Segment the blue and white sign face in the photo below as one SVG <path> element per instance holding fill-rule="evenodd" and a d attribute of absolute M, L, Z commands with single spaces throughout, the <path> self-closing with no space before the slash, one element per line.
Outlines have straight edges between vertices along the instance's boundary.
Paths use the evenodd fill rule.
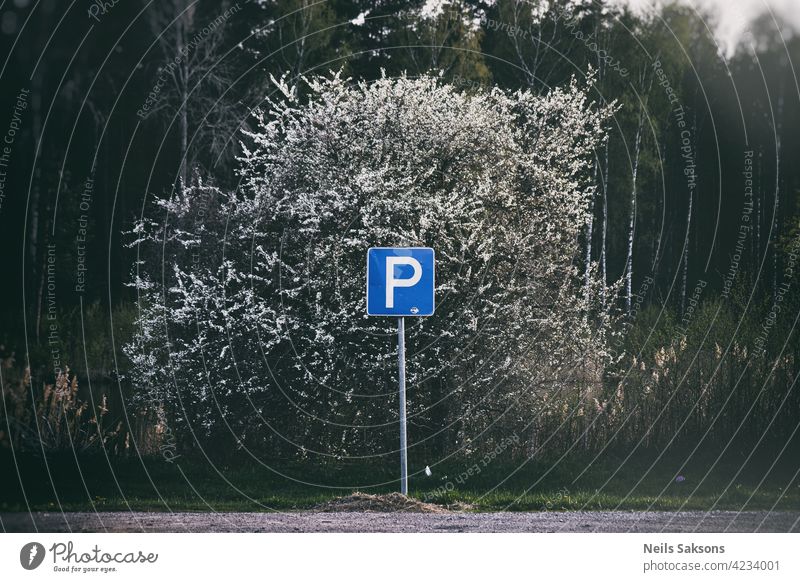
<path fill-rule="evenodd" d="M 434 311 L 434 289 L 435 285 L 434 250 L 430 248 L 415 247 L 399 248 L 369 248 L 367 259 L 367 314 L 373 316 L 431 316 Z"/>

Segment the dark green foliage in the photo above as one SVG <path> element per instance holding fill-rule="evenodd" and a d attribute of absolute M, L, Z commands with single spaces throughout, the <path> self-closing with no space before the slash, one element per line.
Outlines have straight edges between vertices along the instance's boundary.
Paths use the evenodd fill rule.
<path fill-rule="evenodd" d="M 423 1 L 379 0 L 246 2 L 219 30 L 219 44 L 203 55 L 216 66 L 194 70 L 185 156 L 193 165 L 192 182 L 209 173 L 220 186 L 234 187 L 240 130 L 251 122 L 248 113 L 276 94 L 269 78 L 338 71 L 357 79 L 435 71 L 465 91 L 488 85 L 542 92 L 596 69 L 596 101 L 617 102 L 619 107 L 607 146 L 596 151 L 594 221 L 588 245 L 592 261 L 605 260 L 603 275 L 610 283 L 625 274 L 637 127 L 644 114 L 637 175 L 631 294 L 642 296 L 615 349 L 620 363 L 600 373 L 603 379 L 592 390 L 575 390 L 566 385 L 519 422 L 528 428 L 518 458 L 570 452 L 679 447 L 689 458 L 696 445 L 750 450 L 770 444 L 773 458 L 796 432 L 800 402 L 794 381 L 799 370 L 797 250 L 800 183 L 798 128 L 800 112 L 792 66 L 800 60 L 800 40 L 791 34 L 781 41 L 771 20 L 763 18 L 753 25 L 755 54 L 745 45 L 724 61 L 698 14 L 672 4 L 650 21 L 599 1 L 567 14 L 565 0 L 552 1 L 540 15 L 530 14 L 541 2 L 457 0 L 432 20 L 419 17 Z M 3 8 L 29 24 L 22 37 L 2 36 L 9 59 L 0 104 L 6 120 L 20 90 L 29 88 L 33 95 L 16 142 L 0 214 L 0 245 L 11 280 L 1 286 L 0 337 L 3 358 L 14 352 L 17 371 L 1 370 L 4 382 L 30 365 L 34 387 L 53 380 L 53 348 L 78 376 L 82 399 L 108 393 L 111 415 L 122 415 L 142 379 L 127 377 L 129 363 L 119 349 L 130 338 L 137 297 L 128 286 L 137 251 L 123 237 L 154 195 L 167 197 L 179 191 L 182 146 L 178 125 L 180 102 L 143 120 L 137 114 L 167 60 L 147 19 L 139 16 L 141 2 L 120 2 L 97 23 L 79 9 L 65 14 L 60 3 L 44 2 Z M 188 34 L 198 34 L 219 16 L 221 3 L 201 0 Z M 86 292 L 76 292 L 79 223 L 86 214 Z M 54 320 L 49 317 L 47 245 L 56 245 Z M 682 147 L 689 139 L 697 184 L 690 189 Z M 749 198 L 742 172 L 751 150 L 753 181 Z M 89 176 L 95 184 L 87 210 L 79 205 Z M 189 451 L 195 445 L 188 429 L 178 443 Z M 48 338 L 51 322 L 59 331 L 52 346 Z M 220 450 L 232 449 L 236 443 L 219 438 Z M 692 293 L 703 282 L 695 305 Z"/>

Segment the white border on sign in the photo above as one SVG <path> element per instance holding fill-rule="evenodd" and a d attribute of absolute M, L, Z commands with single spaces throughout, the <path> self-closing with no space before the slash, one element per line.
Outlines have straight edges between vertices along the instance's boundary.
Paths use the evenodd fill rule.
<path fill-rule="evenodd" d="M 366 312 L 368 316 L 379 317 L 429 317 L 434 315 L 436 307 L 436 251 L 431 247 L 369 247 L 366 257 L 367 268 L 366 281 Z M 370 251 L 375 250 L 398 250 L 396 249 L 413 250 L 430 250 L 433 254 L 433 311 L 429 314 L 374 314 L 369 312 L 369 263 Z"/>

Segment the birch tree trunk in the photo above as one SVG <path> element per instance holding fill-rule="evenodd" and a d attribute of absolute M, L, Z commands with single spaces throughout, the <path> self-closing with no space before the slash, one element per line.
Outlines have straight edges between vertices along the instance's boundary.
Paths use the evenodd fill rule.
<path fill-rule="evenodd" d="M 699 181 L 696 173 L 694 173 L 695 183 L 694 188 L 689 188 L 689 195 L 685 236 L 683 252 L 682 256 L 683 262 L 683 270 L 681 290 L 681 316 L 685 310 L 686 296 L 688 285 L 688 270 L 690 254 L 690 240 L 693 205 L 693 193 L 696 186 Z M 692 161 L 696 169 L 698 167 L 697 148 L 697 140 L 698 130 L 696 112 L 694 112 L 691 131 L 691 140 L 692 148 L 691 152 L 693 157 Z M 697 98 L 696 93 L 694 102 L 696 103 Z"/>
<path fill-rule="evenodd" d="M 628 240 L 627 255 L 625 273 L 625 291 L 626 313 L 630 318 L 632 309 L 632 286 L 633 264 L 633 248 L 635 229 L 637 192 L 636 192 L 638 168 L 640 156 L 641 140 L 644 118 L 643 111 L 640 109 L 635 140 L 635 149 L 633 166 L 632 171 L 632 184 L 629 221 L 628 230 Z"/>
<path fill-rule="evenodd" d="M 752 270 L 755 275 L 756 270 L 755 266 L 760 264 L 760 255 L 762 246 L 761 241 L 761 227 L 762 223 L 761 208 L 761 200 L 763 195 L 762 188 L 762 155 L 760 146 L 759 146 L 758 169 L 758 182 L 756 206 L 756 251 L 754 263 L 753 262 L 754 267 Z M 759 285 L 759 281 L 755 281 L 755 285 Z"/>
<path fill-rule="evenodd" d="M 777 108 L 776 130 L 775 135 L 776 141 L 775 184 L 775 200 L 771 232 L 772 262 L 772 288 L 773 302 L 777 302 L 778 286 L 777 280 L 778 264 L 778 254 L 777 250 L 778 232 L 780 224 L 779 216 L 780 200 L 780 172 L 781 140 L 783 109 L 783 83 L 780 84 Z"/>
<path fill-rule="evenodd" d="M 693 190 L 689 189 L 689 195 L 686 228 L 686 233 L 684 243 L 683 256 L 683 269 L 681 291 L 681 314 L 685 313 L 685 305 L 688 282 L 688 271 L 690 248 L 689 249 L 690 239 L 690 232 L 692 219 L 693 203 Z"/>
<path fill-rule="evenodd" d="M 602 188 L 602 220 L 601 239 L 600 258 L 601 288 L 602 304 L 605 308 L 606 300 L 607 268 L 606 253 L 607 230 L 608 224 L 607 184 L 608 180 L 609 156 L 609 139 L 606 139 L 605 150 L 604 168 L 601 174 Z"/>
<path fill-rule="evenodd" d="M 588 219 L 586 231 L 585 258 L 584 267 L 585 300 L 588 302 L 591 298 L 590 292 L 591 278 L 592 244 L 594 217 L 594 208 L 596 192 L 594 192 L 589 202 L 588 215 Z M 594 166 L 594 183 L 597 184 L 598 168 L 598 162 L 595 157 Z"/>
<path fill-rule="evenodd" d="M 640 78 L 639 84 L 641 93 L 640 98 L 644 97 L 644 102 L 640 105 L 639 110 L 635 140 L 632 174 L 632 182 L 629 223 L 628 228 L 628 243 L 625 273 L 626 314 L 630 318 L 632 310 L 633 253 L 637 208 L 637 181 L 645 116 L 648 101 L 647 97 L 652 89 L 653 78 L 651 75 L 649 86 L 645 87 L 647 73 L 645 69 Z"/>
<path fill-rule="evenodd" d="M 607 261 L 606 252 L 608 221 L 608 194 L 607 190 L 609 167 L 609 147 L 610 135 L 605 139 L 604 162 L 604 166 L 601 170 L 602 192 L 602 225 L 600 255 L 601 297 L 601 304 L 605 309 L 607 298 L 606 290 L 607 280 Z M 600 54 L 598 51 L 597 55 L 598 63 L 598 82 L 600 85 L 605 77 L 606 68 L 604 59 L 600 59 Z M 604 44 L 605 50 L 608 51 L 608 39 L 606 36 Z"/>

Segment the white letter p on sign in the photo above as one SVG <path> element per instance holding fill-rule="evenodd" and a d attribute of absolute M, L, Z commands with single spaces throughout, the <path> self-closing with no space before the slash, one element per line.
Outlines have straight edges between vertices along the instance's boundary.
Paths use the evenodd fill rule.
<path fill-rule="evenodd" d="M 411 287 L 415 285 L 420 281 L 422 274 L 422 267 L 418 260 L 412 257 L 406 256 L 386 256 L 386 308 L 394 308 L 394 289 L 397 287 Z M 397 265 L 411 265 L 415 273 L 409 278 L 405 279 L 396 279 L 394 275 L 394 267 Z"/>

